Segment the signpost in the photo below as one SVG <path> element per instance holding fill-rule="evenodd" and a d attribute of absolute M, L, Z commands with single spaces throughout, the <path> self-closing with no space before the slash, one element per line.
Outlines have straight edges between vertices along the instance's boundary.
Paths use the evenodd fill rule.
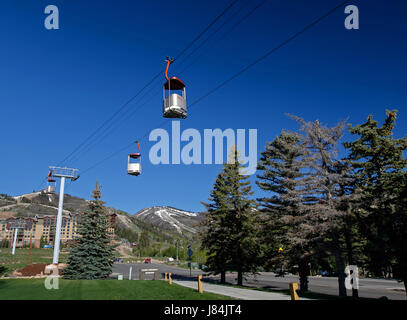
<path fill-rule="evenodd" d="M 191 244 L 188 244 L 187 254 L 188 256 L 188 262 L 189 260 L 188 264 L 190 269 L 190 276 L 192 276 L 192 264 L 191 264 L 193 252 L 191 248 Z"/>

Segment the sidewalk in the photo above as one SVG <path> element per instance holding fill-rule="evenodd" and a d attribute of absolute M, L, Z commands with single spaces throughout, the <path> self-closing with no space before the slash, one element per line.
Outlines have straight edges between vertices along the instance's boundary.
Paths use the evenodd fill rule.
<path fill-rule="evenodd" d="M 203 291 L 222 295 L 234 298 L 245 300 L 291 300 L 291 297 L 288 295 L 277 293 L 267 292 L 255 290 L 245 289 L 213 284 L 202 282 L 203 286 Z M 197 281 L 186 281 L 174 280 L 173 282 L 179 285 L 186 287 L 192 288 L 197 290 Z M 301 300 L 308 300 L 310 299 L 301 298 Z"/>

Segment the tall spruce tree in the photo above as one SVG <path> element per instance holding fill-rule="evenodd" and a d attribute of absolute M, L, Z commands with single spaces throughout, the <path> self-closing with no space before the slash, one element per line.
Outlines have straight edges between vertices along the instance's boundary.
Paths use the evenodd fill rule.
<path fill-rule="evenodd" d="M 210 193 L 209 203 L 201 202 L 206 208 L 205 217 L 202 223 L 203 229 L 201 233 L 201 248 L 207 250 L 208 255 L 206 264 L 212 273 L 221 275 L 221 283 L 226 283 L 226 273 L 230 265 L 229 251 L 228 251 L 231 246 L 229 233 L 231 231 L 228 226 L 227 219 L 229 211 L 229 207 L 227 203 L 227 191 L 223 171 L 218 176 L 214 185 Z"/>
<path fill-rule="evenodd" d="M 382 276 L 384 270 L 391 266 L 394 276 L 403 280 L 407 291 L 407 223 L 406 190 L 407 175 L 406 171 L 407 163 L 403 153 L 407 150 L 407 137 L 395 140 L 393 132 L 397 115 L 397 110 L 390 111 L 386 110 L 386 118 L 384 123 L 380 128 L 377 121 L 370 115 L 365 123 L 349 128 L 351 134 L 359 136 L 358 140 L 344 144 L 349 151 L 348 161 L 354 168 L 355 185 L 362 190 L 361 207 L 357 212 L 360 227 L 363 234 L 367 237 L 368 241 L 366 248 L 366 253 L 369 258 L 369 266 L 375 275 Z"/>
<path fill-rule="evenodd" d="M 299 223 L 301 215 L 307 212 L 305 201 L 308 177 L 306 172 L 307 166 L 310 162 L 309 153 L 305 147 L 302 135 L 297 133 L 282 131 L 279 137 L 266 144 L 266 148 L 259 161 L 258 170 L 262 173 L 257 175 L 258 181 L 256 182 L 261 189 L 271 193 L 270 196 L 259 198 L 260 210 L 263 214 L 262 219 L 262 242 L 265 246 L 264 263 L 269 268 L 275 268 L 285 262 L 291 265 L 298 265 L 300 280 L 300 291 L 308 291 L 309 260 L 311 249 L 305 235 L 302 231 Z M 283 248 L 283 252 L 279 252 L 279 248 Z"/>
<path fill-rule="evenodd" d="M 96 183 L 96 188 L 93 192 L 93 199 L 89 204 L 89 208 L 81 217 L 78 232 L 79 236 L 76 240 L 76 243 L 71 247 L 67 261 L 67 266 L 63 271 L 64 278 L 69 279 L 105 279 L 111 274 L 114 256 L 112 247 L 109 245 L 110 239 L 108 232 L 109 222 L 104 205 L 104 202 L 100 200 L 101 196 L 100 187 Z"/>
<path fill-rule="evenodd" d="M 205 232 L 202 237 L 202 248 L 207 250 L 209 254 L 208 262 L 210 271 L 223 274 L 227 270 L 236 271 L 238 275 L 237 281 L 238 285 L 243 285 L 243 273 L 255 272 L 259 261 L 260 248 L 257 238 L 258 230 L 255 222 L 256 212 L 256 208 L 255 201 L 249 198 L 253 193 L 247 176 L 242 174 L 244 170 L 238 158 L 238 152 L 234 146 L 231 151 L 228 161 L 219 175 L 212 191 L 209 205 L 204 203 L 207 209 L 206 218 L 203 223 L 206 227 Z"/>

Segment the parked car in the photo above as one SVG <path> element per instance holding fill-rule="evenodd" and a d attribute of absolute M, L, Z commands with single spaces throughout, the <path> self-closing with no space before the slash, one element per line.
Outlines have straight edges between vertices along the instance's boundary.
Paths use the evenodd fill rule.
<path fill-rule="evenodd" d="M 146 258 L 148 259 L 145 259 L 144 263 L 151 263 L 151 258 Z"/>
<path fill-rule="evenodd" d="M 123 263 L 123 259 L 121 258 L 116 258 L 115 257 L 114 262 Z"/>
<path fill-rule="evenodd" d="M 53 248 L 53 245 L 44 245 L 43 249 L 44 248 Z"/>
<path fill-rule="evenodd" d="M 173 262 L 174 260 L 174 258 L 170 257 L 168 258 L 168 262 Z"/>

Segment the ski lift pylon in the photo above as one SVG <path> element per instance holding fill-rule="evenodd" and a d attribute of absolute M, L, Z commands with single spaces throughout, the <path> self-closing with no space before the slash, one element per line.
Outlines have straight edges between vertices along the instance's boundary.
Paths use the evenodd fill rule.
<path fill-rule="evenodd" d="M 138 146 L 138 153 L 131 153 L 128 155 L 128 159 L 127 172 L 129 175 L 139 176 L 137 175 L 141 174 L 141 162 L 140 164 L 141 153 L 139 141 L 136 141 L 136 142 Z M 137 161 L 133 161 L 132 163 L 131 159 L 135 159 Z"/>
<path fill-rule="evenodd" d="M 183 119 L 187 117 L 186 96 L 186 87 L 183 81 L 176 77 L 169 78 L 167 74 L 170 65 L 175 59 L 167 57 L 165 61 L 167 62 L 165 71 L 165 75 L 166 81 L 163 86 L 163 117 L 168 118 L 181 118 Z"/>

